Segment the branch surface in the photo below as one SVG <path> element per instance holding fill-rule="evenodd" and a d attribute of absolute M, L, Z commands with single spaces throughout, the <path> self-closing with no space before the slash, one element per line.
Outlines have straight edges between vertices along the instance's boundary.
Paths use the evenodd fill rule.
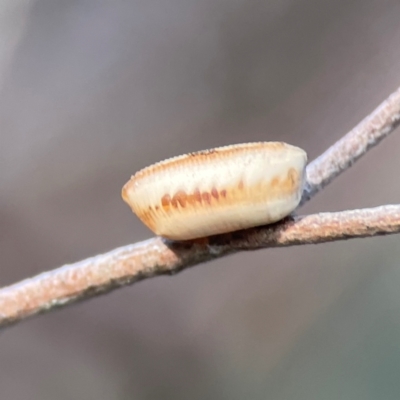
<path fill-rule="evenodd" d="M 385 138 L 400 124 L 400 88 L 398 88 L 368 116 L 364 119 L 355 127 L 321 155 L 311 162 L 307 167 L 306 173 L 307 181 L 300 206 L 302 205 L 331 182 L 335 178 L 350 167 L 369 150 L 380 143 Z"/>
<path fill-rule="evenodd" d="M 172 242 L 158 237 L 131 245 L 125 246 L 103 254 L 41 274 L 4 288 L 0 290 L 0 326 L 6 326 L 36 314 L 46 312 L 77 301 L 86 299 L 141 280 L 163 274 L 174 274 L 188 267 L 240 251 L 316 243 L 396 233 L 400 232 L 400 205 L 388 205 L 375 208 L 331 213 L 326 213 L 297 217 L 292 216 L 276 224 L 188 242 Z M 393 131 L 400 124 L 400 88 L 351 131 L 320 156 L 308 165 L 306 171 L 307 181 L 301 204 L 303 204 Z"/>

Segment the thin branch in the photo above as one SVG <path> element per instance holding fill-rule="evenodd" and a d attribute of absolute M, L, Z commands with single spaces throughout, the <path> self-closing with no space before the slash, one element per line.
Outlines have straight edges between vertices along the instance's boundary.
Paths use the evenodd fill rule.
<path fill-rule="evenodd" d="M 174 274 L 188 267 L 240 251 L 342 240 L 352 238 L 390 234 L 400 232 L 400 204 L 375 208 L 334 213 L 325 213 L 300 217 L 290 217 L 274 225 L 246 230 L 190 242 L 170 242 L 158 237 L 146 241 L 116 249 L 110 252 L 53 270 L 4 288 L 0 290 L 0 326 L 6 326 L 36 314 L 46 312 L 73 302 L 86 299 L 138 281 L 147 278 L 163 274 Z M 400 118 L 400 87 L 368 117 L 307 167 L 307 183 L 302 203 L 309 199 L 396 128 Z"/>
<path fill-rule="evenodd" d="M 4 326 L 38 313 L 45 312 L 76 301 L 89 298 L 138 281 L 143 279 L 165 274 L 174 274 L 188 267 L 240 251 L 305 244 L 311 244 L 371 236 L 391 234 L 400 232 L 400 205 L 389 205 L 375 208 L 286 218 L 282 223 L 207 238 L 201 241 L 189 242 L 171 242 L 158 237 L 131 245 L 125 246 L 104 254 L 100 255 L 44 273 L 0 290 L 0 326 Z"/>
<path fill-rule="evenodd" d="M 310 163 L 307 167 L 307 183 L 303 194 L 302 205 L 331 182 L 335 178 L 350 167 L 369 150 L 378 144 L 394 130 L 400 123 L 400 87 L 394 92 L 370 114 L 348 133 L 344 136 L 320 156 Z"/>

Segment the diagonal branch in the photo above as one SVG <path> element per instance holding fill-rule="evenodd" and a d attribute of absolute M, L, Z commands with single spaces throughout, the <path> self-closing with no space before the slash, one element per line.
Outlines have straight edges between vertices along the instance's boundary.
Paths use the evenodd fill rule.
<path fill-rule="evenodd" d="M 321 155 L 311 162 L 307 167 L 307 183 L 303 194 L 302 205 L 331 182 L 339 175 L 350 167 L 370 149 L 378 144 L 394 130 L 400 123 L 400 87 L 394 92 L 370 114 L 355 127 Z"/>
<path fill-rule="evenodd" d="M 201 241 L 191 242 L 171 242 L 158 237 L 116 249 L 110 252 L 100 255 L 44 273 L 0 290 L 0 326 L 9 324 L 35 314 L 43 312 L 133 283 L 140 280 L 163 274 L 174 274 L 185 268 L 241 251 L 306 244 L 311 244 L 371 236 L 391 234 L 400 232 L 400 205 L 389 205 L 375 208 L 333 213 L 324 213 L 306 216 L 290 217 L 277 224 L 211 237 Z"/>
<path fill-rule="evenodd" d="M 170 242 L 158 237 L 131 245 L 41 274 L 7 287 L 0 289 L 0 326 L 6 326 L 36 314 L 46 312 L 73 302 L 86 299 L 141 280 L 163 274 L 174 274 L 188 267 L 240 251 L 324 242 L 379 235 L 398 233 L 400 229 L 400 205 L 389 205 L 375 208 L 333 213 L 325 213 L 299 217 L 290 217 L 274 225 L 207 238 L 203 240 L 190 242 Z M 307 167 L 307 182 L 302 202 L 304 203 L 349 167 L 372 147 L 376 145 L 397 127 L 400 121 L 400 87 L 370 115 Z"/>

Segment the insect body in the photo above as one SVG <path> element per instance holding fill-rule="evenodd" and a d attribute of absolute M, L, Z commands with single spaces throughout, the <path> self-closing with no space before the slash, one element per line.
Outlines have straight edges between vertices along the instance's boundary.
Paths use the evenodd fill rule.
<path fill-rule="evenodd" d="M 227 146 L 188 154 L 168 159 L 145 168 L 136 173 L 122 188 L 122 197 L 130 206 L 135 214 L 156 234 L 175 240 L 188 240 L 276 222 L 291 213 L 299 204 L 303 188 L 305 166 L 307 161 L 307 154 L 300 148 L 279 142 L 260 142 Z"/>

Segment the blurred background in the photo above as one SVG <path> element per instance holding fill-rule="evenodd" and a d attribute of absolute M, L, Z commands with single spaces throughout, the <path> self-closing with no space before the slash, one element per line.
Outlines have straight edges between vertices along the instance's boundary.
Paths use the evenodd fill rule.
<path fill-rule="evenodd" d="M 305 148 L 312 160 L 368 114 L 400 84 L 400 2 L 396 0 L 147 0 L 123 1 L 2 0 L 0 7 L 0 286 L 4 286 L 46 270 L 152 236 L 120 199 L 120 188 L 136 170 L 170 156 L 220 145 L 263 140 L 281 140 Z M 23 322 L 0 333 L 0 399 L 278 399 L 400 399 L 400 238 L 395 236 L 285 249 L 275 249 L 236 255 L 187 270 L 175 276 L 151 279 L 98 298 Z M 300 210 L 307 213 L 399 203 L 400 136 L 398 131 Z"/>

